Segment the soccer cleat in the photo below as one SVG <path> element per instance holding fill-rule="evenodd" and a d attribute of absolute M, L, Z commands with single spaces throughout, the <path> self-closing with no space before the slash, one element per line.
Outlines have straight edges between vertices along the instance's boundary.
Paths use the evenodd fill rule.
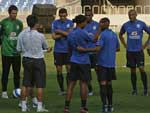
<path fill-rule="evenodd" d="M 113 106 L 112 105 L 108 105 L 108 112 L 113 112 L 114 110 Z"/>
<path fill-rule="evenodd" d="M 89 92 L 88 95 L 89 96 L 93 96 L 93 92 Z"/>
<path fill-rule="evenodd" d="M 37 109 L 37 112 L 48 112 L 48 110 L 43 107 L 41 109 Z"/>
<path fill-rule="evenodd" d="M 2 94 L 1 98 L 5 99 L 9 99 L 8 98 L 7 92 L 2 92 Z"/>
<path fill-rule="evenodd" d="M 66 95 L 66 92 L 65 91 L 62 91 L 57 94 L 61 96 Z"/>
<path fill-rule="evenodd" d="M 88 113 L 88 109 L 86 108 L 81 108 L 80 113 Z"/>
<path fill-rule="evenodd" d="M 107 105 L 103 105 L 102 108 L 102 112 L 106 113 L 107 111 L 108 113 L 108 106 Z"/>
<path fill-rule="evenodd" d="M 133 96 L 137 96 L 137 90 L 133 90 L 132 93 Z"/>
<path fill-rule="evenodd" d="M 69 108 L 67 107 L 64 108 L 64 113 L 70 113 Z"/>
<path fill-rule="evenodd" d="M 146 90 L 144 90 L 143 94 L 144 96 L 148 96 L 148 91 Z"/>

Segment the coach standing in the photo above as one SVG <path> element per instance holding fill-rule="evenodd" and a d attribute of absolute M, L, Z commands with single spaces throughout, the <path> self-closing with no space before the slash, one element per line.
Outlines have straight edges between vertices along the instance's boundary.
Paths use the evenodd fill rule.
<path fill-rule="evenodd" d="M 130 69 L 131 75 L 131 80 L 133 91 L 132 90 L 132 95 L 137 95 L 137 88 L 136 83 L 137 79 L 136 74 L 136 67 L 138 67 L 141 74 L 141 78 L 144 88 L 143 96 L 148 96 L 147 78 L 147 75 L 144 69 L 144 53 L 143 51 L 144 47 L 142 45 L 143 31 L 147 32 L 149 35 L 150 31 L 149 32 L 148 28 L 144 22 L 136 19 L 137 15 L 136 11 L 135 10 L 131 10 L 128 12 L 129 20 L 129 21 L 123 24 L 123 25 L 120 31 L 119 37 L 123 45 L 126 49 L 127 67 L 131 68 Z M 125 33 L 127 33 L 127 44 L 125 41 L 123 35 Z"/>
<path fill-rule="evenodd" d="M 18 34 L 22 31 L 23 27 L 23 23 L 20 20 L 16 19 L 17 15 L 18 9 L 15 5 L 11 5 L 8 9 L 9 17 L 8 17 L 4 19 L 0 22 L 1 30 L 1 37 L 2 43 L 1 47 L 2 63 L 2 98 L 8 98 L 7 91 L 8 77 L 10 69 L 11 64 L 12 66 L 14 77 L 14 88 L 16 89 L 20 87 L 20 77 L 21 59 L 20 55 L 16 50 L 17 40 Z"/>

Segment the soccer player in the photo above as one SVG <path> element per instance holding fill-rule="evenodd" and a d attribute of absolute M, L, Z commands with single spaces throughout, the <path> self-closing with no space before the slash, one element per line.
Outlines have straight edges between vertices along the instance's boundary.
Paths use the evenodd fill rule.
<path fill-rule="evenodd" d="M 136 84 L 137 80 L 136 73 L 136 67 L 138 67 L 141 74 L 141 78 L 144 88 L 143 94 L 144 96 L 148 96 L 147 78 L 147 75 L 144 68 L 144 54 L 143 50 L 145 47 L 143 48 L 142 44 L 143 32 L 144 31 L 148 33 L 149 34 L 150 32 L 148 28 L 144 22 L 140 20 L 136 19 L 137 15 L 136 11 L 134 10 L 130 10 L 128 13 L 129 19 L 130 20 L 122 25 L 119 35 L 119 37 L 123 45 L 126 49 L 127 67 L 131 68 L 130 69 L 131 77 L 132 89 L 133 87 L 132 95 L 137 95 L 137 88 Z M 125 42 L 124 37 L 123 38 L 124 33 L 127 33 L 127 42 Z"/>
<path fill-rule="evenodd" d="M 93 15 L 93 14 L 91 10 L 86 10 L 85 13 L 85 15 L 87 19 L 87 24 L 84 28 L 84 30 L 86 30 L 90 36 L 91 35 L 94 39 L 96 34 L 97 34 L 99 26 L 99 23 L 95 21 L 92 19 Z M 96 52 L 89 52 L 90 60 L 91 64 L 91 68 L 94 68 L 96 73 L 97 73 L 97 66 L 96 68 L 97 60 L 97 56 Z M 91 96 L 93 95 L 93 90 L 91 82 L 92 78 L 92 77 L 91 75 L 91 79 L 88 83 L 88 91 L 89 89 L 88 95 Z M 96 47 L 96 43 L 94 42 L 89 42 L 89 47 L 93 48 Z"/>
<path fill-rule="evenodd" d="M 38 98 L 37 112 L 47 112 L 48 110 L 43 108 L 42 102 L 43 98 L 43 88 L 47 87 L 46 86 L 46 71 L 44 57 L 44 51 L 50 52 L 51 50 L 48 46 L 48 45 L 43 34 L 40 33 L 36 30 L 39 28 L 37 16 L 29 15 L 27 18 L 27 24 L 29 27 L 24 30 L 19 34 L 17 44 L 17 51 L 22 52 L 23 56 L 23 62 L 22 60 L 24 70 L 24 74 L 22 83 L 21 100 L 22 100 L 21 104 L 21 108 L 22 112 L 24 112 L 28 110 L 27 105 L 26 98 L 28 95 L 28 90 L 31 86 L 32 88 L 34 83 L 37 89 L 37 100 Z"/>
<path fill-rule="evenodd" d="M 73 27 L 74 24 L 73 23 L 71 20 L 67 19 L 67 10 L 63 8 L 62 7 L 59 11 L 59 15 L 60 19 L 58 19 L 52 22 L 52 37 L 55 41 L 54 50 L 54 63 L 56 67 L 57 73 L 57 81 L 59 85 L 60 89 L 60 91 L 59 95 L 63 95 L 66 94 L 66 93 L 64 89 L 64 78 L 62 72 L 62 68 L 64 64 L 66 67 L 67 73 L 66 80 L 68 85 L 68 77 L 70 70 L 69 72 L 70 67 L 69 63 L 70 55 L 68 53 L 68 49 L 67 36 L 70 31 Z"/>
<path fill-rule="evenodd" d="M 88 52 L 82 52 L 78 51 L 77 47 L 80 46 L 84 48 L 87 48 L 88 46 L 88 42 L 96 40 L 94 39 L 90 37 L 89 37 L 88 33 L 84 30 L 83 29 L 87 23 L 86 18 L 86 17 L 82 15 L 77 15 L 74 20 L 72 21 L 76 23 L 76 28 L 72 29 L 74 30 L 70 32 L 68 36 L 68 41 L 69 47 L 71 51 L 72 55 L 71 56 L 71 60 L 70 58 L 71 65 L 69 79 L 69 86 L 68 86 L 66 98 L 65 103 L 64 113 L 69 113 L 69 107 L 73 92 L 73 90 L 76 84 L 76 83 L 78 79 L 80 83 L 80 87 L 81 105 L 81 113 L 88 113 L 88 110 L 86 106 L 87 96 L 87 83 L 90 79 L 90 61 Z"/>
<path fill-rule="evenodd" d="M 120 50 L 120 46 L 117 35 L 110 29 L 109 28 L 110 21 L 109 19 L 105 17 L 100 20 L 100 27 L 101 31 L 99 35 L 100 35 L 100 37 L 98 41 L 97 40 L 96 48 L 90 48 L 84 49 L 80 47 L 80 50 L 78 47 L 78 50 L 87 51 L 98 51 L 98 57 L 97 55 L 98 63 L 98 76 L 97 76 L 100 88 L 100 95 L 102 102 L 102 112 L 113 112 L 114 109 L 112 105 L 113 103 L 113 95 L 112 80 L 114 80 L 116 79 L 115 66 L 116 56 L 116 52 Z"/>
<path fill-rule="evenodd" d="M 8 17 L 4 19 L 0 22 L 1 34 L 2 45 L 1 46 L 2 64 L 2 80 L 1 78 L 2 86 L 2 95 L 1 97 L 6 99 L 8 98 L 7 91 L 8 77 L 11 65 L 12 65 L 13 72 L 14 76 L 14 87 L 15 89 L 20 88 L 20 77 L 21 59 L 20 55 L 16 50 L 17 41 L 18 37 L 18 34 L 22 31 L 23 27 L 23 23 L 15 17 L 17 17 L 18 8 L 14 5 L 11 5 L 8 9 L 9 17 Z"/>

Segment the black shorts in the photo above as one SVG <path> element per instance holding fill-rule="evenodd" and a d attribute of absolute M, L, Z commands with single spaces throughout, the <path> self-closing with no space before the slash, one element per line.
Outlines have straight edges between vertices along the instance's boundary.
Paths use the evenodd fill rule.
<path fill-rule="evenodd" d="M 89 54 L 89 56 L 91 64 L 91 68 L 95 68 L 97 65 L 97 54 Z"/>
<path fill-rule="evenodd" d="M 91 74 L 90 65 L 88 64 L 82 64 L 72 63 L 71 61 L 71 65 L 69 79 L 71 81 L 81 80 L 84 81 L 89 81 L 91 78 Z"/>
<path fill-rule="evenodd" d="M 23 85 L 23 86 L 30 87 L 36 86 L 36 88 L 45 88 L 46 86 L 46 72 L 45 63 L 43 58 L 39 59 L 30 58 L 26 57 L 23 57 L 23 62 L 22 60 L 24 71 L 23 83 L 22 81 Z"/>
<path fill-rule="evenodd" d="M 70 54 L 68 53 L 60 53 L 54 52 L 54 64 L 57 65 L 61 66 L 64 65 L 70 64 Z"/>
<path fill-rule="evenodd" d="M 107 81 L 116 80 L 116 73 L 115 68 L 109 68 L 101 66 L 98 66 L 98 73 L 97 77 L 98 81 Z"/>
<path fill-rule="evenodd" d="M 140 52 L 127 52 L 126 56 L 127 60 L 127 67 L 134 68 L 142 66 L 144 66 L 144 52 L 142 51 L 138 51 Z"/>

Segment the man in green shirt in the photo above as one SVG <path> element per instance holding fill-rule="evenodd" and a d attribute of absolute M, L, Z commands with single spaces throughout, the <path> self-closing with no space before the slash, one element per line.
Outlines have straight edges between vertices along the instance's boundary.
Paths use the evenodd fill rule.
<path fill-rule="evenodd" d="M 11 64 L 12 66 L 14 77 L 14 88 L 16 89 L 20 87 L 20 75 L 21 59 L 20 55 L 17 51 L 16 49 L 17 41 L 18 34 L 22 31 L 23 27 L 23 23 L 20 20 L 16 19 L 17 15 L 18 9 L 15 5 L 11 5 L 8 9 L 9 17 L 8 17 L 4 19 L 0 22 L 1 34 L 1 46 L 2 64 L 2 94 L 2 98 L 8 98 L 7 91 L 8 77 L 10 69 Z"/>

